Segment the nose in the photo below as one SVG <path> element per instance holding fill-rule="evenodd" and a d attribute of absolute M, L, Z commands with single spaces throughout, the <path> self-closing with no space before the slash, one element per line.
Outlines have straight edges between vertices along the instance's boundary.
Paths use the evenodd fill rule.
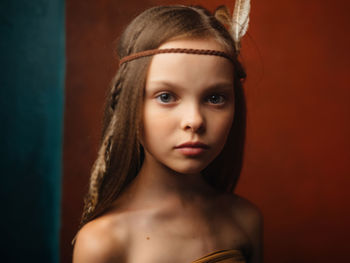
<path fill-rule="evenodd" d="M 205 120 L 204 115 L 199 105 L 191 105 L 191 106 L 185 108 L 182 118 L 182 125 L 181 123 L 182 128 L 186 131 L 190 131 L 194 133 L 203 133 L 205 130 Z"/>

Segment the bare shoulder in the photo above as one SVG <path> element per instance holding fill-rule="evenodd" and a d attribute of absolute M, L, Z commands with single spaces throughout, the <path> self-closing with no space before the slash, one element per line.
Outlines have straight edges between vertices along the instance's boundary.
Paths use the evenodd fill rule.
<path fill-rule="evenodd" d="M 248 232 L 253 232 L 258 229 L 256 228 L 261 228 L 263 223 L 263 217 L 261 212 L 259 208 L 254 204 L 245 198 L 242 197 L 238 195 L 233 195 L 231 205 L 232 203 L 232 211 L 235 218 L 241 226 L 243 228 Z"/>
<path fill-rule="evenodd" d="M 73 263 L 108 263 L 121 263 L 125 261 L 125 245 L 126 241 L 125 232 L 122 227 L 118 227 L 119 224 L 109 218 L 102 217 L 94 220 L 88 223 L 78 232 L 73 253 Z"/>
<path fill-rule="evenodd" d="M 232 212 L 236 222 L 238 223 L 241 228 L 248 236 L 251 243 L 251 253 L 249 262 L 254 263 L 262 262 L 263 254 L 263 217 L 261 212 L 258 207 L 248 200 L 242 197 L 237 195 L 233 195 L 231 205 L 232 203 Z"/>

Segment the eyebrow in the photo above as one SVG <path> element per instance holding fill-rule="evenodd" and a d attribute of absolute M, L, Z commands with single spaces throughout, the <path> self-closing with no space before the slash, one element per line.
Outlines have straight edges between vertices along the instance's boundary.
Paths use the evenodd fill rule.
<path fill-rule="evenodd" d="M 232 82 L 219 82 L 212 85 L 208 85 L 207 90 L 221 89 L 222 90 L 229 90 L 233 88 L 234 83 Z M 165 80 L 155 80 L 153 81 L 148 82 L 153 85 L 167 86 L 167 87 L 177 89 L 188 89 L 184 87 L 175 83 L 170 82 Z"/>

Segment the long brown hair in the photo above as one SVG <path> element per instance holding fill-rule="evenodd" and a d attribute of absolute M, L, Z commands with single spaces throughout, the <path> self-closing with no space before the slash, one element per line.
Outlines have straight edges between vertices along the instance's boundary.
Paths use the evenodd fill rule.
<path fill-rule="evenodd" d="M 245 78 L 245 73 L 237 58 L 232 38 L 222 22 L 207 10 L 198 6 L 194 7 L 182 6 L 177 5 L 154 7 L 143 12 L 132 21 L 121 36 L 117 50 L 119 58 L 143 51 L 157 48 L 162 44 L 171 39 L 180 38 L 213 38 L 220 42 L 234 58 L 235 96 L 235 115 L 228 139 L 223 150 L 215 160 L 206 168 L 202 172 L 204 178 L 212 186 L 222 192 L 232 192 L 240 175 L 242 164 L 246 122 L 246 111 L 244 94 L 242 89 L 241 80 Z M 138 173 L 144 158 L 143 149 L 139 142 L 139 131 L 141 120 L 141 113 L 143 102 L 143 94 L 147 71 L 151 58 L 145 57 L 122 64 L 112 82 L 111 89 L 106 101 L 101 143 L 97 158 L 92 168 L 89 191 L 85 199 L 85 204 L 80 227 L 100 215 L 106 210 Z"/>

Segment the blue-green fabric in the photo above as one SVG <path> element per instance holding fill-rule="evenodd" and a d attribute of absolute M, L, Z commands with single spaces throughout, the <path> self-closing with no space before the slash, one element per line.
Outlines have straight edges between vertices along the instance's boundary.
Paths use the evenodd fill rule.
<path fill-rule="evenodd" d="M 0 163 L 1 167 L 0 196 L 1 204 L 0 215 L 0 262 L 59 262 L 59 238 L 62 159 L 63 112 L 65 56 L 64 0 L 0 0 L 0 7 L 0 122 Z"/>

